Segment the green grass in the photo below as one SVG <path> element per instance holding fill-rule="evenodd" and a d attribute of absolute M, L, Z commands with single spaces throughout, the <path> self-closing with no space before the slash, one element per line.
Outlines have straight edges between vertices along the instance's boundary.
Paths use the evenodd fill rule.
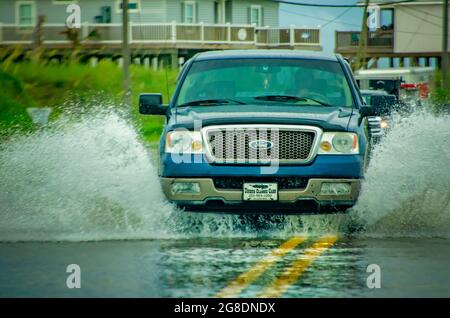
<path fill-rule="evenodd" d="M 30 129 L 31 123 L 26 112 L 26 107 L 53 107 L 52 119 L 56 119 L 63 110 L 68 100 L 84 103 L 89 107 L 89 101 L 100 96 L 106 100 L 110 101 L 120 107 L 123 95 L 122 76 L 122 71 L 115 63 L 108 61 L 101 61 L 95 68 L 89 65 L 73 63 L 65 64 L 22 63 L 0 64 L 0 84 L 2 88 L 0 92 L 0 121 L 1 129 L 18 126 L 24 129 Z M 168 103 L 168 98 L 173 92 L 178 71 L 170 69 L 155 71 L 140 66 L 132 65 L 130 70 L 133 96 L 133 106 L 130 112 L 138 130 L 146 141 L 154 141 L 159 137 L 164 119 L 158 116 L 143 116 L 138 114 L 137 107 L 138 94 L 142 92 L 162 93 L 164 102 Z"/>
<path fill-rule="evenodd" d="M 27 107 L 31 106 L 31 101 L 29 97 L 26 93 L 22 84 L 18 79 L 6 73 L 0 71 L 0 84 L 1 88 L 0 93 L 0 129 L 2 130 L 14 127 L 21 129 L 29 129 L 31 126 L 31 121 L 28 116 L 26 110 Z"/>
<path fill-rule="evenodd" d="M 164 103 L 168 103 L 175 89 L 178 70 L 168 69 L 158 71 L 154 71 L 149 74 L 149 70 L 138 66 L 131 66 L 131 77 L 133 97 L 133 106 L 138 104 L 138 93 L 162 93 Z M 162 116 L 144 116 L 139 114 L 136 106 L 133 109 L 133 116 L 141 134 L 145 140 L 152 141 L 158 140 L 162 130 L 164 119 Z"/>
<path fill-rule="evenodd" d="M 436 87 L 431 94 L 432 105 L 431 106 L 434 112 L 439 113 L 450 113 L 450 86 L 445 90 L 441 88 L 442 74 L 438 71 L 436 74 L 434 86 Z M 448 82 L 450 85 L 450 73 L 448 76 Z"/>
<path fill-rule="evenodd" d="M 122 107 L 121 103 L 123 94 L 122 79 L 122 70 L 114 62 L 104 60 L 95 67 L 86 64 L 72 63 L 62 64 L 21 62 L 23 63 L 0 63 L 0 134 L 3 135 L 15 129 L 32 130 L 33 126 L 26 111 L 26 107 L 53 107 L 51 120 L 56 120 L 66 106 L 68 101 L 76 102 L 87 107 L 94 105 L 93 100 L 103 99 L 109 103 Z M 161 116 L 143 116 L 138 114 L 137 107 L 138 94 L 143 92 L 152 93 L 162 93 L 165 104 L 174 91 L 176 78 L 178 71 L 170 69 L 155 71 L 147 69 L 142 66 L 132 65 L 130 70 L 132 87 L 133 105 L 129 111 L 136 127 L 143 139 L 152 142 L 156 141 L 160 135 L 164 120 Z M 433 109 L 437 112 L 448 112 L 450 108 L 450 89 L 446 91 L 438 88 L 432 91 Z M 440 74 L 438 73 L 436 79 L 435 86 L 440 87 Z"/>

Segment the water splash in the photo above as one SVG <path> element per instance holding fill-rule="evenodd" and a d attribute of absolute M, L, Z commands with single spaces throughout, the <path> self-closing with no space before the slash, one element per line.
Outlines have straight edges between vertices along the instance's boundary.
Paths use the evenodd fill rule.
<path fill-rule="evenodd" d="M 106 105 L 89 109 L 78 109 L 72 105 L 58 121 L 43 129 L 27 135 L 15 135 L 0 146 L 0 241 L 25 241 L 38 240 L 43 241 L 74 240 L 143 239 L 174 237 L 210 236 L 287 235 L 297 231 L 310 231 L 318 227 L 333 228 L 336 222 L 327 219 L 303 221 L 297 216 L 247 216 L 183 213 L 164 201 L 149 149 L 139 139 L 138 135 L 124 115 L 114 107 Z"/>
<path fill-rule="evenodd" d="M 116 107 L 103 106 L 82 110 L 72 107 L 49 127 L 27 135 L 15 135 L 0 145 L 0 241 L 65 241 L 151 239 L 169 238 L 266 236 L 283 238 L 296 234 L 312 234 L 339 233 L 346 235 L 354 224 L 365 225 L 369 235 L 417 234 L 420 228 L 434 235 L 437 229 L 449 232 L 450 227 L 449 194 L 449 132 L 448 117 L 437 118 L 428 114 L 416 114 L 398 121 L 384 141 L 375 149 L 358 204 L 350 214 L 352 222 L 347 223 L 347 215 L 275 216 L 248 216 L 184 213 L 166 202 L 160 190 L 157 174 L 148 146 L 141 142 L 133 126 Z"/>
<path fill-rule="evenodd" d="M 417 111 L 406 118 L 395 113 L 391 119 L 392 128 L 381 143 L 375 146 L 359 199 L 351 214 L 354 219 L 367 227 L 364 235 L 377 236 L 450 236 L 450 119 L 448 115 L 437 117 L 429 113 L 421 111 Z"/>
<path fill-rule="evenodd" d="M 83 119 L 70 121 L 66 116 L 50 127 L 26 136 L 17 135 L 1 146 L 0 157 L 0 170 L 2 177 L 0 181 L 0 232 L 2 237 L 8 239 L 29 240 L 87 239 L 120 238 L 125 234 L 133 233 L 137 236 L 141 235 L 139 229 L 145 224 L 151 224 L 148 219 L 156 215 L 147 213 L 149 208 L 168 210 L 159 191 L 155 191 L 158 185 L 154 168 L 149 162 L 146 149 L 139 143 L 135 132 L 118 114 L 104 110 L 95 115 L 87 114 L 88 120 Z"/>

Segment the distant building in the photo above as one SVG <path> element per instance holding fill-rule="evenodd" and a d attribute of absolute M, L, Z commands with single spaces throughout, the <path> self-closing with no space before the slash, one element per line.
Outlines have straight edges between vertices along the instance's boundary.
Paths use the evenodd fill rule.
<path fill-rule="evenodd" d="M 392 58 L 400 58 L 400 64 L 404 63 L 405 58 L 410 58 L 410 65 L 418 65 L 421 58 L 424 66 L 430 65 L 430 59 L 435 58 L 439 65 L 440 61 L 442 48 L 443 1 L 429 0 L 418 0 L 393 4 L 391 3 L 399 0 L 373 0 L 369 2 L 372 5 L 380 4 L 379 26 L 376 28 L 369 30 L 367 42 L 366 58 L 375 60 L 384 57 L 390 58 L 390 63 L 392 67 L 393 62 Z M 335 51 L 342 54 L 347 57 L 352 58 L 357 55 L 360 35 L 360 31 L 337 31 L 335 35 Z M 364 1 L 359 1 L 359 4 L 364 4 Z"/>
<path fill-rule="evenodd" d="M 279 3 L 268 0 L 129 0 L 130 24 L 130 43 L 134 57 L 162 55 L 170 56 L 173 65 L 180 55 L 188 57 L 197 52 L 212 49 L 251 48 L 287 48 L 309 50 L 321 50 L 318 28 L 279 27 Z M 57 0 L 0 0 L 0 48 L 20 44 L 26 47 L 32 47 L 35 41 L 34 30 L 39 16 L 45 16 L 45 23 L 42 27 L 42 42 L 44 47 L 51 49 L 70 50 L 70 42 L 64 32 L 66 20 L 69 14 L 65 11 L 69 4 L 76 3 L 81 7 L 81 27 L 76 35 L 85 49 L 93 48 L 99 49 L 108 54 L 120 54 L 122 0 L 79 0 L 75 1 Z"/>
<path fill-rule="evenodd" d="M 189 23 L 194 24 L 199 22 L 220 24 L 228 22 L 234 24 L 255 24 L 260 27 L 265 26 L 278 27 L 278 3 L 270 0 L 188 0 L 184 1 L 176 0 L 129 0 L 130 20 L 135 23 L 159 23 L 166 22 Z M 73 1 L 61 0 L 0 0 L 0 21 L 5 24 L 14 24 L 33 25 L 38 15 L 46 15 L 46 23 L 64 23 L 67 17 L 66 6 L 71 3 L 78 3 L 81 8 L 81 18 L 83 22 L 94 23 L 121 23 L 121 0 L 77 0 Z"/>

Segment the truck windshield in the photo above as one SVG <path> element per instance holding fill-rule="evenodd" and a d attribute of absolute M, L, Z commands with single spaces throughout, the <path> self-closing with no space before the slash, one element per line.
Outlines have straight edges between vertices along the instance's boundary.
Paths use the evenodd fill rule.
<path fill-rule="evenodd" d="M 283 105 L 290 104 L 301 105 L 353 107 L 353 100 L 350 88 L 341 66 L 338 62 L 322 60 L 273 58 L 267 59 L 257 58 L 255 59 L 230 59 L 199 61 L 194 62 L 185 78 L 176 102 L 176 106 L 197 106 L 230 105 L 257 104 Z"/>

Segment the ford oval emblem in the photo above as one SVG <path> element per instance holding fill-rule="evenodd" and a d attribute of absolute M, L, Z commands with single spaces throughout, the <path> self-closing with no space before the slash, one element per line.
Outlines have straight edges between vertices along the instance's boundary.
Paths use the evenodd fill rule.
<path fill-rule="evenodd" d="M 273 148 L 274 144 L 270 141 L 264 140 L 255 140 L 250 142 L 249 143 L 249 147 L 256 150 L 269 149 Z"/>

